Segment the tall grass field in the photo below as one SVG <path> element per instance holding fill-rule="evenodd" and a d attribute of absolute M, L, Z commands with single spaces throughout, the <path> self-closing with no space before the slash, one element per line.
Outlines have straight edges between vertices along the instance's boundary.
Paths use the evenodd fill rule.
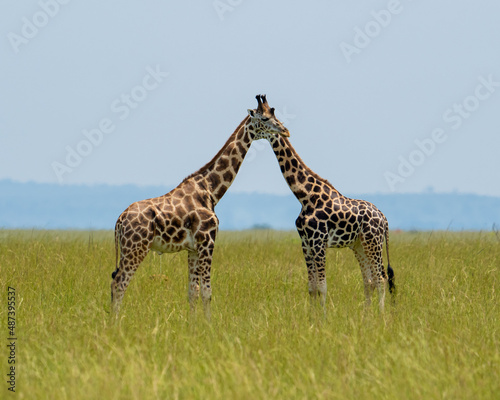
<path fill-rule="evenodd" d="M 212 266 L 212 322 L 205 321 L 202 304 L 191 314 L 187 299 L 187 253 L 149 255 L 138 270 L 125 295 L 118 322 L 110 323 L 110 282 L 115 263 L 113 232 L 25 231 L 4 231 L 0 231 L 0 272 L 1 368 L 0 399 L 407 399 L 500 399 L 499 300 L 500 234 L 493 232 L 460 233 L 444 232 L 390 232 L 390 255 L 398 289 L 394 304 L 387 293 L 385 313 L 380 314 L 375 291 L 371 308 L 365 309 L 361 271 L 350 249 L 327 250 L 328 293 L 326 311 L 309 301 L 306 270 L 298 235 L 294 232 L 255 231 L 219 233 Z M 14 378 L 8 375 L 14 366 Z"/>

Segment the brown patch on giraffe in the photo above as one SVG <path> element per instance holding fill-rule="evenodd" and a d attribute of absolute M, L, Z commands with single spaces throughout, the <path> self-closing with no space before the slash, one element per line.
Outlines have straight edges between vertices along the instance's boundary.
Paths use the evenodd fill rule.
<path fill-rule="evenodd" d="M 241 164 L 241 160 L 240 160 L 236 157 L 232 157 L 231 160 L 231 166 L 235 172 L 236 173 L 237 173 L 239 169 Z"/>
<path fill-rule="evenodd" d="M 184 199 L 183 203 L 183 207 L 186 212 L 190 210 L 192 210 L 196 207 L 192 196 L 186 196 Z"/>
<path fill-rule="evenodd" d="M 172 237 L 172 241 L 175 243 L 180 243 L 186 238 L 187 234 L 185 230 L 179 230 L 176 236 Z"/>
<path fill-rule="evenodd" d="M 296 177 L 298 182 L 302 184 L 306 179 L 306 175 L 300 170 L 297 171 L 297 175 Z"/>
<path fill-rule="evenodd" d="M 216 171 L 223 171 L 228 168 L 229 164 L 229 159 L 226 157 L 221 157 L 221 158 L 218 162 L 216 167 Z"/>
<path fill-rule="evenodd" d="M 215 193 L 215 196 L 218 198 L 222 198 L 226 191 L 227 191 L 227 187 L 225 186 L 221 186 L 219 190 Z"/>
<path fill-rule="evenodd" d="M 232 182 L 232 181 L 234 177 L 233 173 L 231 171 L 227 171 L 223 174 L 223 178 L 225 182 Z"/>
<path fill-rule="evenodd" d="M 189 216 L 189 217 L 191 224 L 191 230 L 193 231 L 197 231 L 199 227 L 200 219 L 198 215 L 196 213 L 192 212 Z"/>
<path fill-rule="evenodd" d="M 238 151 L 237 157 L 241 159 L 245 156 L 247 151 L 248 151 L 248 145 L 241 142 L 236 143 L 236 147 Z"/>
<path fill-rule="evenodd" d="M 208 178 L 209 182 L 211 182 L 211 187 L 215 189 L 216 188 L 220 185 L 221 181 L 220 175 L 217 173 L 214 172 L 210 174 Z"/>
<path fill-rule="evenodd" d="M 171 219 L 170 223 L 173 228 L 177 228 L 177 229 L 181 227 L 182 226 L 182 222 L 180 218 L 176 216 L 175 216 Z"/>

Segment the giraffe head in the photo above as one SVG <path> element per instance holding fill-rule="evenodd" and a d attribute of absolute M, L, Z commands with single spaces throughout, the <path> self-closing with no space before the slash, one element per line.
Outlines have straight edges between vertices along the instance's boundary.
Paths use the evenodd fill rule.
<path fill-rule="evenodd" d="M 267 102 L 266 95 L 257 95 L 256 98 L 258 102 L 258 108 L 254 110 L 250 109 L 248 111 L 250 118 L 250 125 L 253 125 L 252 135 L 254 140 L 258 140 L 264 138 L 270 138 L 270 135 L 288 137 L 290 136 L 288 129 L 277 119 L 274 112 L 275 108 L 270 108 Z"/>

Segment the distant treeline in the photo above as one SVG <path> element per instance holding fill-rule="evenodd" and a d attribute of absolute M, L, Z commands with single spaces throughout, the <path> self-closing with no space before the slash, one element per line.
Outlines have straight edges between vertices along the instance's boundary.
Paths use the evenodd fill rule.
<path fill-rule="evenodd" d="M 156 186 L 68 185 L 29 183 L 21 183 L 4 180 L 0 182 L 0 228 L 80 229 L 112 229 L 119 214 L 131 203 L 138 200 L 159 196 L 169 191 L 171 188 Z M 371 194 L 359 195 L 342 193 L 351 197 L 364 199 L 372 202 L 386 214 L 391 229 L 414 230 L 500 230 L 500 198 L 456 193 L 441 194 L 437 193 L 407 194 Z M 295 220 L 300 210 L 300 205 L 293 195 L 284 196 L 254 193 L 235 193 L 230 190 L 217 206 L 216 211 L 220 221 L 220 228 L 224 230 L 237 230 L 255 228 L 267 228 L 285 230 L 295 230 Z"/>

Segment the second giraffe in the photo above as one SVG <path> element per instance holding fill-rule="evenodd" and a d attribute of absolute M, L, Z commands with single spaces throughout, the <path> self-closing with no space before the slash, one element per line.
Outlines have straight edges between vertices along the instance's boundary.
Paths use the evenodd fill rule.
<path fill-rule="evenodd" d="M 311 298 L 320 296 L 320 302 L 324 306 L 326 301 L 327 287 L 325 272 L 326 248 L 339 248 L 348 247 L 353 250 L 361 268 L 367 307 L 370 303 L 372 293 L 376 287 L 379 294 L 379 308 L 383 312 L 385 295 L 385 284 L 388 280 L 390 293 L 395 293 L 394 273 L 389 263 L 389 232 L 387 219 L 381 211 L 370 202 L 348 198 L 339 193 L 329 182 L 319 176 L 306 166 L 286 137 L 271 135 L 263 131 L 258 135 L 269 141 L 276 156 L 283 175 L 292 192 L 302 205 L 302 209 L 296 221 L 296 227 L 301 238 L 303 252 L 307 266 L 309 291 Z M 255 112 L 262 118 L 271 118 L 274 114 L 274 109 L 269 107 L 265 95 L 257 97 L 259 107 Z M 388 264 L 386 275 L 383 264 L 383 246 L 385 238 Z"/>

